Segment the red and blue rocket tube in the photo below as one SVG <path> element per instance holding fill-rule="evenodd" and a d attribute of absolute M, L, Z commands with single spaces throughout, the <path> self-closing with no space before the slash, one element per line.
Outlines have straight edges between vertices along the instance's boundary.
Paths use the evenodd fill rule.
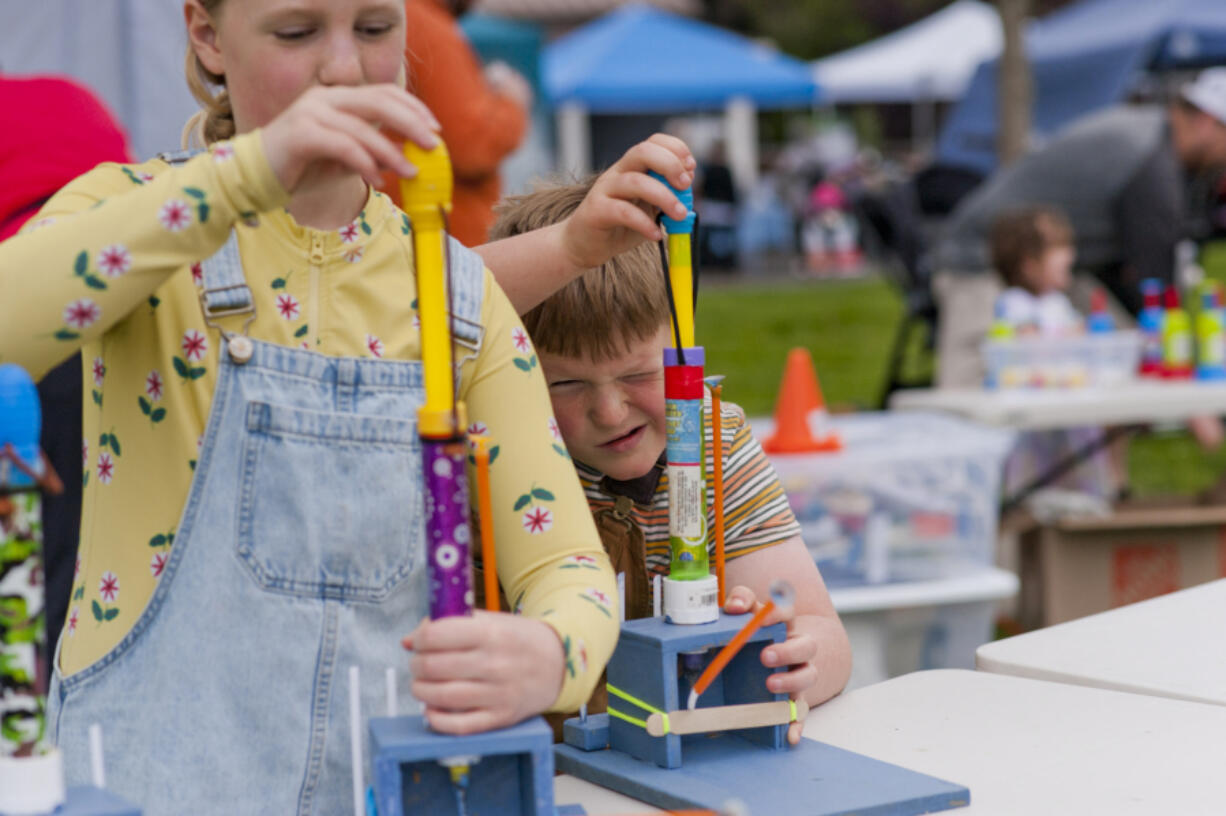
<path fill-rule="evenodd" d="M 668 238 L 667 277 L 672 317 L 672 347 L 664 349 L 666 417 L 666 457 L 669 491 L 670 570 L 664 582 L 664 611 L 666 618 L 675 623 L 706 623 L 718 617 L 717 582 L 710 572 L 707 543 L 705 451 L 703 401 L 704 349 L 695 344 L 693 254 L 693 237 L 696 219 L 691 191 L 669 187 L 688 210 L 681 220 L 662 215 L 661 221 Z M 651 174 L 667 185 L 661 175 Z"/>

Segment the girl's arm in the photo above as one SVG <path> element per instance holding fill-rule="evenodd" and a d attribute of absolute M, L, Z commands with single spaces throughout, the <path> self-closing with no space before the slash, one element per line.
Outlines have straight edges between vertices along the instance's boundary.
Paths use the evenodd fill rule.
<path fill-rule="evenodd" d="M 284 203 L 286 194 L 268 165 L 257 132 L 216 146 L 181 166 L 168 168 L 159 161 L 137 166 L 106 164 L 75 180 L 54 197 L 21 233 L 0 244 L 0 360 L 19 363 L 37 378 L 81 347 L 113 327 L 175 273 L 219 250 L 237 219 Z"/>
<path fill-rule="evenodd" d="M 576 710 L 590 695 L 616 643 L 618 628 L 616 582 L 553 416 L 539 361 L 528 337 L 502 291 L 487 276 L 484 338 L 479 356 L 467 371 L 464 399 L 473 424 L 492 439 L 490 474 L 493 518 L 481 522 L 493 523 L 499 579 L 516 614 L 493 613 L 425 622 L 404 641 L 412 651 L 413 693 L 425 706 L 432 726 L 451 733 L 468 733 L 508 725 L 546 710 Z"/>

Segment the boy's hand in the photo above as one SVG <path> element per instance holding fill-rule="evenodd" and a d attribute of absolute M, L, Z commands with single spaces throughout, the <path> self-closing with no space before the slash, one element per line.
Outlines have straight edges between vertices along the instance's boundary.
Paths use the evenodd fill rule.
<path fill-rule="evenodd" d="M 574 213 L 563 222 L 562 246 L 568 260 L 577 270 L 598 267 L 610 258 L 634 247 L 644 240 L 658 241 L 662 234 L 655 222 L 656 212 L 663 211 L 679 220 L 687 212 L 668 187 L 647 175 L 652 169 L 665 177 L 675 188 L 684 189 L 691 185 L 696 162 L 689 149 L 680 139 L 662 134 L 656 134 L 628 150 L 619 161 L 601 175 Z"/>
<path fill-rule="evenodd" d="M 469 734 L 512 725 L 546 710 L 557 698 L 562 686 L 564 659 L 562 645 L 554 630 L 542 621 L 514 615 L 476 610 L 472 617 L 453 617 L 423 621 L 401 644 L 413 653 L 409 663 L 412 676 L 411 693 L 422 702 L 427 722 L 437 731 L 455 734 Z"/>
<path fill-rule="evenodd" d="M 769 668 L 784 666 L 791 667 L 785 672 L 772 674 L 767 678 L 766 685 L 769 692 L 787 694 L 794 699 L 799 699 L 807 689 L 817 681 L 817 672 L 812 662 L 817 654 L 817 644 L 810 634 L 793 632 L 795 607 L 784 610 L 777 608 L 763 620 L 763 627 L 782 622 L 787 623 L 788 637 L 785 642 L 769 646 L 762 651 L 761 658 L 763 665 Z M 735 586 L 728 591 L 724 611 L 729 614 L 754 613 L 763 605 L 756 600 L 754 592 L 746 586 Z M 791 745 L 798 744 L 803 732 L 803 720 L 789 724 L 788 740 Z"/>

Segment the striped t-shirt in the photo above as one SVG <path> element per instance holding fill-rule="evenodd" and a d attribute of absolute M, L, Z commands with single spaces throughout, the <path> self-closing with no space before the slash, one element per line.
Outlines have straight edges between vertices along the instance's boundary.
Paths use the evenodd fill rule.
<path fill-rule="evenodd" d="M 729 559 L 745 555 L 782 542 L 800 534 L 800 529 L 775 471 L 747 425 L 740 409 L 726 402 L 721 405 L 724 487 L 725 557 Z M 649 505 L 635 503 L 629 515 L 643 532 L 646 544 L 646 559 L 649 572 L 667 575 L 670 561 L 668 525 L 668 477 L 666 469 L 661 475 Z M 704 403 L 708 549 L 713 559 L 715 550 L 714 497 L 714 471 L 712 447 L 711 403 L 709 397 Z M 575 466 L 592 512 L 615 506 L 615 498 L 601 488 L 603 474 L 576 460 Z"/>

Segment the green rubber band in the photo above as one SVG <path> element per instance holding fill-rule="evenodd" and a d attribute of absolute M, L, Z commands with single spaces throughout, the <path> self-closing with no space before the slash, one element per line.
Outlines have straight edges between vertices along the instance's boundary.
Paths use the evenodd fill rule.
<path fill-rule="evenodd" d="M 667 712 L 657 708 L 607 683 L 606 688 L 609 694 L 613 695 L 653 714 L 661 714 L 663 729 L 665 734 L 671 733 L 670 722 Z M 637 719 L 615 709 L 611 706 L 607 706 L 607 711 L 610 715 L 629 723 L 633 724 L 646 730 L 647 725 L 645 720 Z"/>
<path fill-rule="evenodd" d="M 796 703 L 794 699 L 789 699 L 790 707 L 790 715 L 791 717 L 790 722 L 797 722 L 797 708 Z"/>
<path fill-rule="evenodd" d="M 611 707 L 607 707 L 607 713 L 612 716 L 637 726 L 645 730 L 647 726 L 645 721 L 631 717 Z"/>
<path fill-rule="evenodd" d="M 606 683 L 606 687 L 608 692 L 651 713 L 659 713 L 664 714 L 667 713 L 615 687 L 610 684 Z"/>

